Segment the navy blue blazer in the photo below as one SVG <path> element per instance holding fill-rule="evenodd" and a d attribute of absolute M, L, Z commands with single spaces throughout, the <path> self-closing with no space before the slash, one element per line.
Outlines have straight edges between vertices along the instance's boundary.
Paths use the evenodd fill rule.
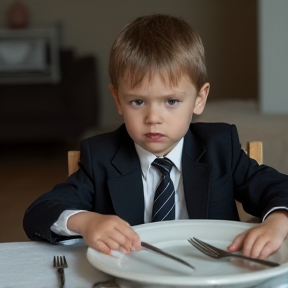
<path fill-rule="evenodd" d="M 241 148 L 237 131 L 235 125 L 220 123 L 193 123 L 185 136 L 182 157 L 183 185 L 188 214 L 190 219 L 214 219 L 239 220 L 235 199 L 241 202 L 246 212 L 261 218 L 272 208 L 282 206 L 288 207 L 288 176 L 280 173 L 270 167 L 263 165 L 258 165 L 256 161 L 249 158 Z M 133 141 L 128 134 L 124 124 L 119 129 L 110 133 L 95 136 L 85 140 L 81 144 L 81 154 L 80 169 L 69 177 L 66 182 L 55 186 L 51 191 L 43 195 L 30 205 L 24 216 L 24 229 L 28 237 L 33 240 L 46 240 L 52 243 L 62 240 L 67 239 L 52 232 L 50 228 L 64 210 L 71 209 L 79 209 L 98 212 L 104 214 L 115 214 L 133 225 L 144 224 L 144 201 L 140 162 Z"/>

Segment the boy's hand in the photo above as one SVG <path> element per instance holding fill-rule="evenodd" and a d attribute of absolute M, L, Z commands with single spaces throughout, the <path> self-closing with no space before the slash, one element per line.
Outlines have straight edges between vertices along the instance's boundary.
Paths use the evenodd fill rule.
<path fill-rule="evenodd" d="M 141 245 L 139 236 L 137 234 L 131 227 L 128 223 L 117 216 L 113 215 L 104 215 L 92 212 L 81 212 L 71 216 L 68 220 L 67 224 L 67 228 L 73 231 L 80 233 L 88 246 L 93 248 L 101 252 L 106 254 L 110 254 L 112 249 L 126 253 L 132 252 L 130 251 L 134 249 L 137 250 L 141 249 Z"/>
<path fill-rule="evenodd" d="M 288 211 L 284 210 L 278 210 L 273 212 L 267 217 L 265 221 L 257 226 L 250 229 L 239 235 L 234 239 L 232 244 L 228 248 L 229 252 L 239 251 L 242 247 L 242 253 L 246 256 L 263 259 L 267 257 L 279 249 L 282 243 L 286 237 L 288 233 Z"/>

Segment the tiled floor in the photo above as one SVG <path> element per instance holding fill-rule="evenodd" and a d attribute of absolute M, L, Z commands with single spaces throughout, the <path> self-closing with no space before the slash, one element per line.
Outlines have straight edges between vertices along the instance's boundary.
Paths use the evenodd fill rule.
<path fill-rule="evenodd" d="M 55 144 L 19 145 L 2 145 L 0 147 L 0 242 L 5 242 L 24 241 L 28 240 L 23 230 L 22 225 L 23 216 L 30 203 L 40 195 L 52 188 L 56 184 L 64 180 L 67 175 L 67 147 L 62 144 Z"/>

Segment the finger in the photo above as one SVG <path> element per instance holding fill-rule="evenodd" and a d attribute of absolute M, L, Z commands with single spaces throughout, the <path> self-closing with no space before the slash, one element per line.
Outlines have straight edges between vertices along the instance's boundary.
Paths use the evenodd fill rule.
<path fill-rule="evenodd" d="M 258 226 L 258 227 L 250 229 L 247 234 L 246 238 L 244 240 L 242 252 L 245 256 L 256 258 L 258 258 L 262 250 L 266 244 L 270 239 L 269 234 L 265 234 L 265 228 L 263 231 L 262 226 Z"/>
<path fill-rule="evenodd" d="M 107 235 L 110 237 L 109 244 L 111 240 L 112 241 L 115 242 L 112 244 L 114 246 L 111 246 L 113 250 L 120 250 L 121 247 L 122 249 L 122 252 L 126 253 L 130 253 L 133 245 L 132 244 L 131 240 L 125 237 L 126 236 L 122 234 L 117 231 L 116 231 L 111 234 L 112 235 Z M 117 244 L 113 244 L 115 243 L 117 243 L 118 247 L 115 247 L 116 245 Z M 123 251 L 124 248 L 125 251 Z"/>
<path fill-rule="evenodd" d="M 106 243 L 109 248 L 113 250 L 120 250 L 125 253 L 130 253 L 133 246 L 132 241 L 135 237 L 135 234 L 138 238 L 138 236 L 136 233 L 127 222 L 117 217 L 116 219 L 114 216 L 114 220 L 112 217 L 113 222 L 109 222 L 112 224 L 108 230 L 106 230 L 106 233 L 101 234 L 101 240 L 105 243 Z"/>
<path fill-rule="evenodd" d="M 274 250 L 272 243 L 271 245 L 271 242 L 268 242 L 259 253 L 259 254 L 258 258 L 263 259 L 267 258 L 270 255 L 278 249 Z"/>
<path fill-rule="evenodd" d="M 105 254 L 110 254 L 111 250 L 118 250 L 119 252 L 121 245 L 116 241 L 112 239 L 109 235 L 110 234 L 114 234 L 111 232 L 108 233 L 94 234 L 89 235 L 91 236 L 86 238 L 83 237 L 88 246 L 93 248 Z M 114 233 L 118 234 L 120 233 L 114 230 Z M 116 238 L 117 240 L 117 236 L 113 236 Z"/>
<path fill-rule="evenodd" d="M 112 253 L 113 249 L 115 251 L 119 251 L 122 253 L 126 253 L 126 250 L 122 247 L 116 242 L 110 239 L 105 242 L 101 240 L 99 240 L 93 245 L 90 246 L 98 251 L 108 255 Z"/>
<path fill-rule="evenodd" d="M 248 257 L 253 257 L 251 256 L 251 252 L 252 250 L 254 245 L 257 238 L 257 235 L 255 233 L 251 233 L 251 230 L 249 230 L 243 242 L 242 253 L 244 255 Z"/>
<path fill-rule="evenodd" d="M 131 247 L 132 246 L 137 250 L 141 249 L 141 244 L 139 235 L 133 230 L 129 224 L 128 224 L 129 226 L 126 225 L 126 227 L 122 227 L 122 229 L 119 227 L 115 228 L 130 241 L 128 242 L 131 243 Z"/>
<path fill-rule="evenodd" d="M 111 238 L 109 238 L 104 241 L 103 241 L 110 249 L 111 250 L 120 251 L 118 252 L 125 253 L 129 253 L 131 249 L 131 248 L 128 249 L 120 244 L 120 243 Z M 131 243 L 130 246 L 131 247 L 132 247 Z"/>
<path fill-rule="evenodd" d="M 109 254 L 111 253 L 111 249 L 102 241 L 100 240 L 96 240 L 98 241 L 94 242 L 90 245 L 87 245 L 97 250 L 98 251 L 108 255 Z"/>
<path fill-rule="evenodd" d="M 276 241 L 268 241 L 263 248 L 260 254 L 259 253 L 259 258 L 264 259 L 266 258 L 273 253 L 277 251 L 280 247 L 282 242 Z"/>
<path fill-rule="evenodd" d="M 245 233 L 242 233 L 235 237 L 231 245 L 226 248 L 231 252 L 239 251 L 243 247 L 243 243 L 245 238 L 247 234 L 247 232 L 243 232 Z"/>
<path fill-rule="evenodd" d="M 142 249 L 141 242 L 141 240 L 138 234 L 133 230 L 133 235 L 131 236 L 132 246 L 133 250 L 136 250 L 137 251 Z"/>
<path fill-rule="evenodd" d="M 259 236 L 255 238 L 254 242 L 251 242 L 251 248 L 249 252 L 246 248 L 244 252 L 243 250 L 243 254 L 250 257 L 255 258 L 259 258 L 261 252 L 269 240 L 265 235 L 259 235 Z"/>
<path fill-rule="evenodd" d="M 142 249 L 140 237 L 137 235 L 132 242 L 132 250 L 133 250 L 137 251 Z"/>

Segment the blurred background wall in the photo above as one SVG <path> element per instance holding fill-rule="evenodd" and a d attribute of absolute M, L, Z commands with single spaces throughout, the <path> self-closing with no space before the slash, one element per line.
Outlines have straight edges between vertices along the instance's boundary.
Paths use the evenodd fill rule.
<path fill-rule="evenodd" d="M 258 99 L 257 46 L 257 0 L 241 1 L 219 0 L 106 0 L 51 0 L 47 1 L 41 0 L 22 0 L 29 12 L 29 25 L 37 27 L 37 25 L 58 23 L 61 28 L 61 46 L 66 47 L 72 47 L 78 55 L 94 55 L 97 61 L 97 87 L 99 95 L 98 105 L 100 105 L 98 128 L 106 130 L 115 128 L 122 122 L 121 118 L 117 115 L 112 98 L 107 87 L 109 83 L 108 68 L 109 51 L 114 40 L 121 28 L 128 22 L 139 16 L 155 13 L 164 13 L 183 17 L 199 31 L 205 46 L 208 70 L 211 87 L 210 101 L 220 99 Z M 0 21 L 5 28 L 8 7 L 16 1 L 8 0 L 0 0 Z"/>
<path fill-rule="evenodd" d="M 288 114 L 288 104 L 287 89 L 286 85 L 288 76 L 288 59 L 287 55 L 288 45 L 288 12 L 288 1 L 284 0 L 268 1 L 270 0 L 258 0 L 258 21 L 259 25 L 258 32 L 258 55 L 259 63 L 258 67 L 259 77 L 259 99 L 260 109 L 263 113 L 270 114 Z M 286 128 L 288 125 L 286 121 Z"/>

